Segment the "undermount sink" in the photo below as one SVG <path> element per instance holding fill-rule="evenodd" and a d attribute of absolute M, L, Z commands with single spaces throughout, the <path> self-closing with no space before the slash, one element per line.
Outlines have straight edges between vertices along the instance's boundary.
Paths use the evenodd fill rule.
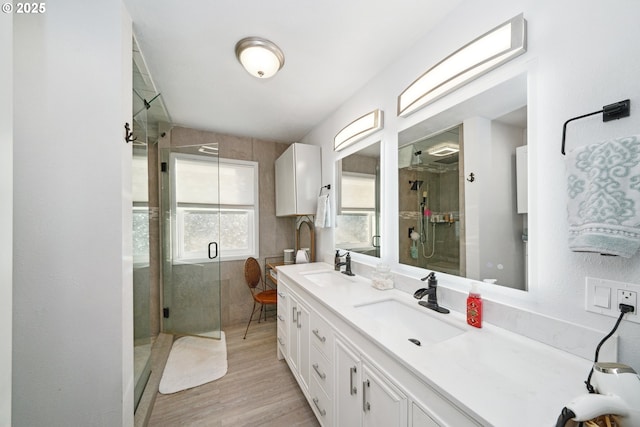
<path fill-rule="evenodd" d="M 313 271 L 304 273 L 301 274 L 315 284 L 321 287 L 324 287 L 332 285 L 349 285 L 354 283 L 354 280 L 347 276 L 336 271 L 330 270 L 321 270 L 317 271 Z"/>
<path fill-rule="evenodd" d="M 421 345 L 438 343 L 462 334 L 466 331 L 445 321 L 438 319 L 437 316 L 446 316 L 446 314 L 432 313 L 418 304 L 412 305 L 393 299 L 388 299 L 355 306 L 356 310 L 360 313 L 368 316 L 381 327 L 388 327 L 393 329 L 395 334 L 403 335 L 408 339 L 418 340 Z"/>

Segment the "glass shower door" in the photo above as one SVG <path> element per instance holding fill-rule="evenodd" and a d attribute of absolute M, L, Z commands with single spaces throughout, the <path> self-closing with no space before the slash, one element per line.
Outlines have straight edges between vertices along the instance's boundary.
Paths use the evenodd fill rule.
<path fill-rule="evenodd" d="M 163 259 L 163 331 L 177 335 L 192 335 L 220 339 L 221 333 L 220 277 L 219 250 L 220 220 L 217 146 L 211 144 L 204 146 L 173 147 L 161 149 L 161 179 Z"/>
<path fill-rule="evenodd" d="M 133 286 L 134 323 L 133 327 L 134 335 L 134 396 L 136 409 L 139 402 L 151 372 L 150 360 L 152 345 L 152 336 L 150 322 L 150 232 L 148 166 L 147 109 L 143 109 L 133 117 L 133 127 L 136 137 L 132 143 L 132 198 L 133 202 L 132 223 Z"/>

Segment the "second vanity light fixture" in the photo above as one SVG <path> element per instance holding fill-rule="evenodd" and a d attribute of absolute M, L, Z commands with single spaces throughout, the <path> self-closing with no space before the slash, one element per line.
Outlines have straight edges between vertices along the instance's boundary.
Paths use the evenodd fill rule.
<path fill-rule="evenodd" d="M 406 116 L 490 71 L 502 64 L 526 52 L 526 23 L 522 13 L 511 19 L 469 43 L 444 59 L 431 68 L 406 88 L 398 97 L 397 112 L 399 116 Z"/>
<path fill-rule="evenodd" d="M 248 72 L 255 77 L 263 79 L 269 78 L 276 74 L 284 65 L 284 55 L 281 49 L 274 43 L 268 40 L 258 37 L 247 37 L 237 42 L 235 49 L 236 56 L 239 61 Z"/>
<path fill-rule="evenodd" d="M 378 130 L 383 128 L 383 113 L 380 109 L 376 109 L 358 118 L 339 131 L 334 138 L 334 151 L 339 151 L 362 139 Z"/>

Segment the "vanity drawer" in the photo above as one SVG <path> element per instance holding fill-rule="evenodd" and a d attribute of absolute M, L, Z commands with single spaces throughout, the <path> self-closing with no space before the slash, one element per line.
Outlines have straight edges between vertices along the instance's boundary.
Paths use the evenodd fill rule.
<path fill-rule="evenodd" d="M 281 332 L 280 328 L 278 328 L 277 341 L 277 360 L 281 360 L 287 356 L 287 338 L 285 334 Z"/>
<path fill-rule="evenodd" d="M 279 286 L 277 290 L 277 315 L 279 320 L 285 321 L 287 317 L 286 314 L 288 311 L 288 292 L 285 286 Z"/>
<path fill-rule="evenodd" d="M 314 375 L 310 382 L 310 392 L 311 405 L 314 412 L 321 425 L 324 427 L 333 427 L 333 408 L 331 400 L 322 389 Z"/>
<path fill-rule="evenodd" d="M 334 375 L 332 365 L 327 358 L 314 346 L 312 346 L 310 354 L 310 360 L 311 374 L 316 380 L 327 396 L 331 397 L 333 394 Z"/>
<path fill-rule="evenodd" d="M 325 320 L 316 313 L 313 313 L 310 320 L 311 336 L 310 340 L 324 355 L 328 357 L 332 355 L 333 341 L 333 331 Z"/>

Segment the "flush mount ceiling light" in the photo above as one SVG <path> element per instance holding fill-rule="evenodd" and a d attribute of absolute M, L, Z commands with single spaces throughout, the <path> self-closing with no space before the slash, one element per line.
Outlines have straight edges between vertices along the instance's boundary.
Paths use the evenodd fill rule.
<path fill-rule="evenodd" d="M 443 143 L 435 145 L 427 150 L 427 154 L 438 157 L 442 157 L 450 155 L 459 152 L 459 145 L 452 143 Z"/>
<path fill-rule="evenodd" d="M 343 149 L 362 139 L 380 129 L 383 127 L 383 112 L 379 108 L 366 114 L 355 120 L 342 129 L 334 138 L 334 151 L 338 151 Z"/>
<path fill-rule="evenodd" d="M 398 97 L 398 116 L 406 116 L 486 73 L 506 62 L 526 52 L 526 23 L 522 13 L 469 43 L 434 66 L 407 87 Z"/>
<path fill-rule="evenodd" d="M 276 74 L 284 66 L 284 55 L 280 48 L 271 41 L 257 37 L 248 37 L 241 40 L 236 44 L 235 49 L 236 56 L 239 61 L 248 72 L 255 77 L 264 79 L 269 78 Z"/>

